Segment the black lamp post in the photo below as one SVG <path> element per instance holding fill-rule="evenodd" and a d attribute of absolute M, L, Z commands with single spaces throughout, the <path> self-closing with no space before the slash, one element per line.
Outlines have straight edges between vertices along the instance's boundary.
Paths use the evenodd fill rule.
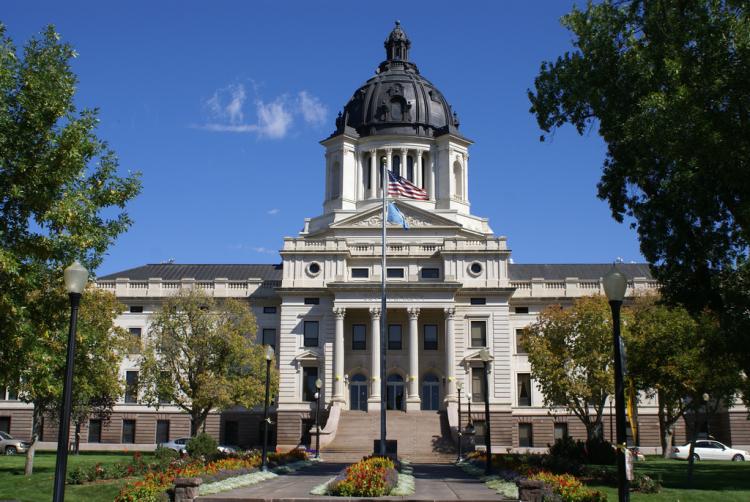
<path fill-rule="evenodd" d="M 463 381 L 457 381 L 456 386 L 458 397 L 458 433 L 457 431 L 458 439 L 458 450 L 456 462 L 459 463 L 463 461 L 462 454 L 462 437 L 463 437 L 461 421 L 461 398 L 463 386 Z"/>
<path fill-rule="evenodd" d="M 315 382 L 315 386 L 317 390 L 314 396 L 316 401 L 315 427 L 316 429 L 316 449 L 314 458 L 319 459 L 320 457 L 320 431 L 319 422 L 320 400 L 321 395 L 320 390 L 322 386 L 322 380 L 318 378 Z"/>
<path fill-rule="evenodd" d="M 88 279 L 88 271 L 76 260 L 75 262 L 64 270 L 64 283 L 69 295 L 71 309 L 68 342 L 65 377 L 63 391 L 63 400 L 61 409 L 57 449 L 53 497 L 53 502 L 63 502 L 65 488 L 70 419 L 72 404 L 72 393 L 74 362 L 76 347 L 76 332 L 78 311 L 80 300 Z"/>
<path fill-rule="evenodd" d="M 484 373 L 484 386 L 483 393 L 485 413 L 485 438 L 486 452 L 485 475 L 491 475 L 492 459 L 490 420 L 489 393 L 489 364 L 492 358 L 487 348 L 482 348 L 479 355 L 483 363 Z"/>
<path fill-rule="evenodd" d="M 274 350 L 271 345 L 267 345 L 265 350 L 266 368 L 265 393 L 264 413 L 263 424 L 263 441 L 262 458 L 261 471 L 268 471 L 267 462 L 268 440 L 268 431 L 270 423 L 269 412 L 270 388 L 270 369 L 274 354 Z"/>
<path fill-rule="evenodd" d="M 615 398 L 618 484 L 618 502 L 629 502 L 629 482 L 626 476 L 626 429 L 623 356 L 622 340 L 620 334 L 620 312 L 627 285 L 627 278 L 613 265 L 612 269 L 603 277 L 603 286 L 611 308 L 613 327 L 613 334 L 615 381 Z"/>

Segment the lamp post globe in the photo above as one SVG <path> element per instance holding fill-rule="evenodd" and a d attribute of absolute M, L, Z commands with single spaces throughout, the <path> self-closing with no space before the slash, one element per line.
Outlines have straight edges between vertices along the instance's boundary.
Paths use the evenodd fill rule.
<path fill-rule="evenodd" d="M 270 388 L 270 369 L 274 356 L 274 348 L 270 345 L 266 345 L 265 350 L 266 369 L 265 390 L 264 410 L 263 429 L 263 444 L 261 470 L 267 472 L 268 431 L 270 423 L 269 414 Z"/>
<path fill-rule="evenodd" d="M 67 454 L 69 437 L 70 419 L 72 404 L 72 393 L 74 362 L 76 347 L 76 332 L 78 311 L 81 297 L 88 280 L 88 271 L 76 260 L 63 271 L 63 276 L 65 287 L 69 295 L 70 303 L 70 320 L 66 364 L 63 391 L 63 399 L 61 407 L 56 458 L 55 475 L 53 491 L 53 502 L 63 502 L 64 498 L 67 464 Z"/>
<path fill-rule="evenodd" d="M 623 349 L 620 331 L 620 311 L 627 287 L 627 279 L 615 263 L 603 279 L 603 287 L 611 308 L 614 354 L 615 403 L 616 423 L 617 458 L 618 488 L 618 502 L 629 502 L 629 482 L 626 475 L 626 451 L 627 447 L 626 434 L 625 400 L 624 381 Z"/>

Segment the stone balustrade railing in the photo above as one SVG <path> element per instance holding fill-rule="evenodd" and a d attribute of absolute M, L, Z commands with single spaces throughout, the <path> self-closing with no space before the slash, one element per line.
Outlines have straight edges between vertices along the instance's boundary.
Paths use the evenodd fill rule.
<path fill-rule="evenodd" d="M 165 281 L 160 278 L 151 278 L 145 281 L 141 280 L 130 280 L 126 278 L 122 278 L 114 280 L 98 281 L 96 284 L 98 288 L 113 292 L 119 297 L 159 297 L 168 296 L 182 289 L 201 289 L 215 297 L 247 297 L 257 293 L 270 294 L 273 289 L 281 286 L 281 280 L 264 280 L 257 278 L 251 278 L 241 281 L 220 278 L 210 281 L 203 280 L 199 281 L 188 278 L 177 281 Z"/>
<path fill-rule="evenodd" d="M 388 255 L 411 256 L 429 256 L 441 251 L 448 252 L 499 252 L 508 251 L 505 238 L 494 238 L 492 239 L 445 239 L 438 241 L 396 241 L 388 239 Z M 341 239 L 312 240 L 299 238 L 286 238 L 283 251 L 288 252 L 336 252 L 347 253 L 357 256 L 380 256 L 382 252 L 380 242 L 360 242 Z"/>
<path fill-rule="evenodd" d="M 576 278 L 566 278 L 562 280 L 546 280 L 542 278 L 534 278 L 530 280 L 510 280 L 510 286 L 516 289 L 513 298 L 576 297 L 605 293 L 601 281 L 583 280 Z M 658 282 L 644 277 L 636 277 L 629 281 L 626 292 L 626 296 L 633 296 L 639 292 L 649 290 L 654 290 L 658 288 Z"/>

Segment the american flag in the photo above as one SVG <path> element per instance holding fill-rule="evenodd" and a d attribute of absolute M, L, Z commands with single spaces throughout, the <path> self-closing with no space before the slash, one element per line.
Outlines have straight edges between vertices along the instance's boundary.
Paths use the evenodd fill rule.
<path fill-rule="evenodd" d="M 389 177 L 388 194 L 390 195 L 401 196 L 412 199 L 419 200 L 429 200 L 428 196 L 425 190 L 421 189 L 404 178 L 396 175 L 389 171 L 388 173 Z"/>

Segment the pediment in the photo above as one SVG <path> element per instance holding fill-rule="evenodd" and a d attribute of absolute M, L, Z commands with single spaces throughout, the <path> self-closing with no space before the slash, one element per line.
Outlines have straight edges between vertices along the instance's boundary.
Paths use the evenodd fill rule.
<path fill-rule="evenodd" d="M 396 205 L 403 214 L 410 229 L 434 227 L 453 228 L 461 228 L 460 224 L 454 221 L 429 211 L 424 210 L 395 200 Z M 380 228 L 382 225 L 383 212 L 381 206 L 359 213 L 330 225 L 330 228 Z M 400 228 L 400 224 L 388 223 L 387 228 Z"/>
<path fill-rule="evenodd" d="M 484 363 L 480 355 L 481 350 L 477 350 L 472 353 L 468 354 L 461 360 L 464 365 L 470 365 L 473 363 Z M 494 356 L 490 354 L 490 361 L 494 361 Z"/>

